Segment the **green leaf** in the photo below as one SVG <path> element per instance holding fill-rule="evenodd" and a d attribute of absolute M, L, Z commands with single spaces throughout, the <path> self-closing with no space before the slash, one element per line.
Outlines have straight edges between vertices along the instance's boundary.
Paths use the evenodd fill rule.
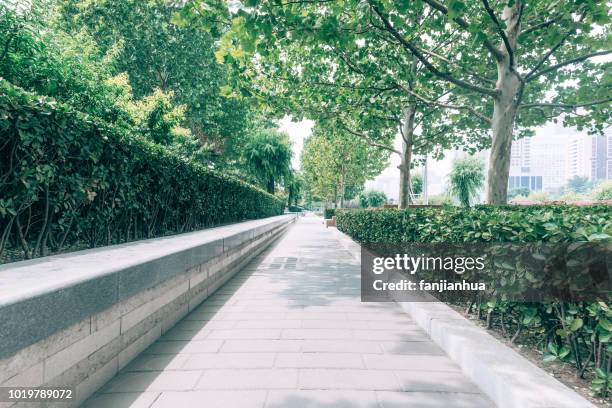
<path fill-rule="evenodd" d="M 580 329 L 583 325 L 583 320 L 580 318 L 575 318 L 571 323 L 569 329 L 573 332 L 575 332 Z"/>

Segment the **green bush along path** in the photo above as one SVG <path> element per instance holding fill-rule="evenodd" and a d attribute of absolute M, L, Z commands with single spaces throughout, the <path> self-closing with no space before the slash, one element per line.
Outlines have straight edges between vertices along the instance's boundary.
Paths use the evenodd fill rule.
<path fill-rule="evenodd" d="M 185 158 L 147 140 L 128 127 L 115 126 L 85 114 L 55 100 L 27 92 L 5 81 L 0 80 L 0 166 L 0 261 L 5 253 L 11 260 L 36 257 L 65 250 L 100 246 L 196 230 L 220 224 L 281 214 L 285 206 L 282 200 L 240 180 L 214 172 L 196 161 Z"/>

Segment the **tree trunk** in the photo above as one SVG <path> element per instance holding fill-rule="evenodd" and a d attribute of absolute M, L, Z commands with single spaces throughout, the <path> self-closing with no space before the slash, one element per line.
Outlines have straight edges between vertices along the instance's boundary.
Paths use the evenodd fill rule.
<path fill-rule="evenodd" d="M 411 164 L 413 148 L 414 122 L 416 111 L 416 106 L 413 102 L 405 109 L 404 116 L 404 121 L 402 131 L 402 147 L 401 162 L 398 167 L 400 171 L 399 208 L 406 208 L 412 203 L 411 190 Z"/>
<path fill-rule="evenodd" d="M 487 185 L 487 203 L 492 204 L 505 204 L 507 200 L 507 190 L 511 153 L 511 147 L 513 139 L 513 130 L 517 112 L 518 100 L 522 84 L 510 63 L 510 57 L 503 42 L 499 47 L 505 57 L 497 63 L 498 78 L 496 87 L 499 92 L 498 96 L 494 99 L 494 107 L 492 121 L 492 144 L 490 156 Z M 512 49 L 516 51 L 516 41 L 519 31 L 519 11 L 521 6 L 520 1 L 516 1 L 513 6 L 505 8 L 502 17 L 506 24 L 507 29 L 505 31 Z M 516 66 L 516 52 L 513 52 L 514 66 Z"/>
<path fill-rule="evenodd" d="M 340 181 L 339 191 L 340 199 L 340 208 L 344 208 L 344 199 L 346 187 L 346 170 L 344 164 L 341 168 Z"/>
<path fill-rule="evenodd" d="M 267 192 L 271 194 L 275 194 L 275 184 L 273 176 L 268 179 L 267 186 Z"/>

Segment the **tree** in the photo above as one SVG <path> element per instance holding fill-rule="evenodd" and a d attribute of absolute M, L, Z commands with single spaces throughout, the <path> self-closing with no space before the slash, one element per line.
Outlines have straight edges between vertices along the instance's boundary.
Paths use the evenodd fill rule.
<path fill-rule="evenodd" d="M 217 56 L 227 64 L 232 64 L 239 74 L 236 86 L 242 90 L 246 89 L 260 100 L 264 100 L 282 115 L 315 118 L 320 125 L 341 129 L 375 147 L 386 150 L 400 156 L 400 207 L 405 207 L 410 201 L 410 172 L 416 158 L 427 154 L 440 157 L 444 149 L 470 144 L 465 140 L 478 140 L 477 123 L 454 116 L 449 120 L 445 119 L 446 109 L 459 110 L 473 108 L 451 104 L 453 99 L 439 100 L 449 91 L 440 84 L 430 82 L 429 74 L 414 57 L 384 40 L 374 27 L 364 27 L 353 21 L 351 13 L 335 13 L 338 9 L 332 6 L 330 11 L 322 1 L 318 7 L 299 2 L 300 17 L 285 21 L 283 8 L 262 6 L 256 14 L 241 10 L 234 20 L 234 26 L 222 40 Z M 392 140 L 399 131 L 403 145 L 398 151 L 392 147 Z M 411 17 L 416 24 L 422 23 L 422 16 L 415 12 Z M 321 10 L 331 12 L 329 21 L 322 21 Z M 426 92 L 419 94 L 414 89 L 427 88 Z M 265 25 L 266 17 L 273 21 L 272 25 Z M 468 124 L 469 132 L 460 131 Z M 298 36 L 286 35 L 298 31 Z M 321 26 L 312 30 L 312 25 Z"/>
<path fill-rule="evenodd" d="M 380 207 L 387 202 L 387 197 L 385 193 L 381 191 L 370 190 L 360 194 L 359 198 L 360 202 L 360 206 L 363 208 L 375 208 Z"/>
<path fill-rule="evenodd" d="M 287 135 L 271 129 L 258 132 L 249 138 L 243 152 L 243 160 L 246 166 L 251 169 L 255 178 L 266 188 L 267 192 L 274 194 L 276 185 L 288 179 L 291 171 L 290 166 L 292 154 L 291 148 L 291 144 Z"/>
<path fill-rule="evenodd" d="M 296 206 L 298 205 L 298 201 L 302 198 L 304 186 L 304 180 L 301 174 L 295 171 L 293 171 L 289 180 L 286 187 L 288 194 L 288 205 L 291 206 L 291 205 Z"/>
<path fill-rule="evenodd" d="M 580 193 L 585 193 L 592 188 L 592 184 L 587 177 L 579 176 L 575 176 L 568 181 L 567 185 L 567 189 L 569 192 Z"/>
<path fill-rule="evenodd" d="M 421 174 L 417 174 L 413 176 L 412 175 L 411 184 L 412 193 L 416 195 L 422 194 L 423 190 L 423 186 L 424 180 L 423 182 L 423 177 Z"/>
<path fill-rule="evenodd" d="M 469 207 L 478 196 L 479 192 L 483 186 L 485 178 L 484 171 L 484 164 L 482 160 L 474 157 L 467 157 L 467 158 L 456 160 L 453 164 L 451 172 L 449 176 L 451 194 L 455 196 L 463 206 Z"/>
<path fill-rule="evenodd" d="M 453 106 L 461 120 L 482 123 L 489 129 L 491 148 L 488 182 L 488 203 L 506 203 L 511 143 L 515 138 L 530 135 L 532 127 L 562 116 L 564 124 L 587 128 L 592 132 L 600 132 L 610 116 L 610 63 L 593 58 L 610 54 L 608 4 L 604 1 L 563 0 L 552 3 L 546 0 L 498 2 L 492 5 L 486 0 L 469 2 L 457 0 L 423 0 L 392 2 L 385 0 L 350 0 L 342 2 L 320 0 L 280 3 L 270 0 L 234 4 L 232 38 L 222 43 L 222 50 L 234 60 L 250 50 L 266 58 L 270 54 L 284 59 L 283 42 L 301 41 L 311 45 L 306 51 L 320 49 L 340 53 L 340 57 L 352 62 L 352 54 L 343 55 L 344 47 L 386 50 L 389 63 L 384 69 L 372 63 L 378 70 L 365 72 L 374 87 L 378 79 L 402 75 L 414 65 L 393 58 L 403 52 L 413 58 L 417 66 L 426 71 L 425 81 L 417 81 L 414 88 L 406 87 L 406 81 L 397 83 L 415 99 Z M 192 0 L 185 14 L 190 15 L 201 6 L 199 0 Z M 334 79 L 336 63 L 331 61 L 327 70 L 318 70 Z M 305 61 L 292 68 L 299 73 L 309 61 L 309 54 L 305 52 L 302 57 Z M 434 92 L 425 82 L 441 87 L 441 93 Z M 208 0 L 209 9 L 219 9 L 219 4 Z M 270 50 L 269 42 L 278 47 Z M 353 37 L 341 35 L 349 32 Z"/>
<path fill-rule="evenodd" d="M 214 33 L 209 33 L 194 27 L 181 27 L 172 23 L 172 17 L 178 9 L 173 3 L 163 0 L 129 0 L 118 2 L 111 0 L 88 1 L 78 0 L 61 0 L 61 19 L 58 24 L 74 34 L 86 32 L 95 39 L 103 54 L 112 52 L 116 57 L 114 65 L 115 73 L 127 73 L 135 98 L 140 99 L 157 91 L 172 92 L 176 104 L 185 106 L 186 125 L 191 131 L 210 152 L 208 159 L 220 165 L 233 153 L 238 154 L 232 145 L 246 135 L 250 113 L 248 104 L 239 98 L 233 97 L 224 92 L 227 78 L 227 69 L 215 61 Z"/>
<path fill-rule="evenodd" d="M 312 136 L 306 140 L 302 153 L 301 162 L 302 170 L 307 184 L 313 195 L 318 196 L 330 202 L 334 202 L 337 207 L 344 207 L 344 199 L 350 199 L 359 193 L 362 189 L 365 181 L 379 174 L 386 166 L 388 154 L 357 139 L 346 133 L 315 127 Z"/>

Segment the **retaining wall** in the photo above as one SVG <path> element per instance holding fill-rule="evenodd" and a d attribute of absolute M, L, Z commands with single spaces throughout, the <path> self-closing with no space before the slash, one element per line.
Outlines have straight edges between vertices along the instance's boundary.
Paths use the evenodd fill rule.
<path fill-rule="evenodd" d="M 245 222 L 196 232 L 21 262 L 0 266 L 0 387 L 67 387 L 75 389 L 75 400 L 70 405 L 78 405 L 118 372 L 123 367 L 223 284 L 282 233 L 295 219 L 295 215 L 283 215 L 265 219 Z"/>

